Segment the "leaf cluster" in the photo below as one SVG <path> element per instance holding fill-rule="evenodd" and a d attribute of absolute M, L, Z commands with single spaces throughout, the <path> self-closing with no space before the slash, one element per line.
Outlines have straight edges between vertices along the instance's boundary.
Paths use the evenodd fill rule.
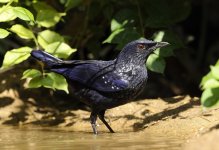
<path fill-rule="evenodd" d="M 30 45 L 31 42 L 35 43 L 35 46 L 27 46 L 21 47 L 7 51 L 4 57 L 3 63 L 1 68 L 4 69 L 20 63 L 26 60 L 30 57 L 30 53 L 34 47 L 37 49 L 42 49 L 60 58 L 64 58 L 65 59 L 74 52 L 77 50 L 68 45 L 67 42 L 63 36 L 51 29 L 56 25 L 56 24 L 60 22 L 62 17 L 66 15 L 66 12 L 59 12 L 51 6 L 46 3 L 42 1 L 28 1 L 31 5 L 24 4 L 29 7 L 29 9 L 20 5 L 23 4 L 19 1 L 11 0 L 0 1 L 3 4 L 0 8 L 0 23 L 4 23 L 12 27 L 7 28 L 0 28 L 0 39 L 6 38 L 12 34 L 16 34 L 19 38 L 27 41 L 26 45 Z M 22 79 L 29 79 L 29 88 L 37 88 L 42 86 L 48 88 L 63 90 L 68 92 L 66 80 L 61 76 L 57 74 L 53 73 L 46 73 L 41 70 L 29 69 L 24 72 Z M 70 8 L 71 6 L 67 4 L 70 1 L 66 1 L 66 9 Z M 30 8 L 34 13 L 29 10 Z"/>
<path fill-rule="evenodd" d="M 155 53 L 149 56 L 147 63 L 148 68 L 152 71 L 160 73 L 164 73 L 165 65 L 166 65 L 165 61 L 165 57 L 173 56 L 175 49 L 183 47 L 183 42 L 173 30 L 172 31 L 170 27 L 181 21 L 185 19 L 188 15 L 190 11 L 190 0 L 165 0 L 167 1 L 157 0 L 152 1 L 150 0 L 140 0 L 138 1 L 131 1 L 131 6 L 126 6 L 124 3 L 123 6 L 124 8 L 119 10 L 111 19 L 111 33 L 108 38 L 103 43 L 114 43 L 118 44 L 116 49 L 121 49 L 125 44 L 133 40 L 140 38 L 146 37 L 153 40 L 160 42 L 160 41 L 164 41 L 169 42 L 171 46 L 164 48 L 156 50 Z M 151 37 L 148 37 L 147 30 L 153 30 L 155 31 Z"/>
<path fill-rule="evenodd" d="M 26 60 L 30 57 L 30 53 L 32 49 L 41 49 L 46 51 L 57 57 L 65 59 L 77 50 L 69 45 L 69 39 L 57 32 L 56 28 L 58 23 L 65 23 L 64 17 L 71 13 L 78 15 L 75 24 L 78 22 L 83 21 L 80 25 L 74 25 L 71 30 L 78 30 L 78 31 L 73 40 L 76 47 L 80 46 L 80 43 L 86 43 L 91 51 L 90 55 L 95 56 L 96 53 L 104 53 L 100 51 L 101 47 L 97 43 L 97 41 L 102 41 L 101 45 L 104 43 L 108 43 L 117 44 L 116 49 L 121 50 L 125 44 L 133 40 L 144 37 L 158 41 L 165 41 L 170 43 L 171 45 L 165 48 L 158 49 L 148 58 L 147 67 L 154 72 L 163 73 L 166 65 L 165 58 L 174 55 L 174 50 L 183 47 L 184 45 L 182 41 L 171 27 L 183 20 L 190 14 L 190 0 L 156 0 L 120 1 L 114 0 L 108 1 L 96 0 L 92 1 L 72 0 L 60 0 L 54 3 L 62 6 L 63 9 L 56 9 L 53 4 L 54 2 L 39 0 L 25 0 L 25 2 L 20 0 L 0 0 L 0 23 L 5 25 L 0 30 L 0 38 L 8 38 L 15 35 L 20 39 L 25 41 L 25 46 L 14 48 L 6 52 L 3 62 L 2 69 L 7 68 L 20 63 Z M 67 84 L 64 78 L 54 73 L 46 73 L 42 70 L 37 70 L 29 69 L 24 72 L 23 79 L 28 79 L 29 83 L 29 87 L 34 88 L 41 87 L 41 86 L 54 89 L 61 89 L 67 91 Z M 81 18 L 80 15 L 81 12 L 85 12 L 85 16 Z M 107 34 L 103 31 L 109 28 L 110 30 Z M 92 40 L 88 41 L 91 36 Z M 102 17 L 103 21 L 98 17 Z"/>
<path fill-rule="evenodd" d="M 215 106 L 214 107 L 218 106 L 219 102 L 219 59 L 216 64 L 214 66 L 210 66 L 210 72 L 202 78 L 201 84 L 200 84 L 203 91 L 201 98 L 202 107 L 203 106 L 207 108 L 211 107 Z"/>

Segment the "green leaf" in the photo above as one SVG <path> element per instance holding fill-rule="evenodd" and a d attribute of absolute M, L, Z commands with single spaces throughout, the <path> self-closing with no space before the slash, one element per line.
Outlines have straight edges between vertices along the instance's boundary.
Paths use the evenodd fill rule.
<path fill-rule="evenodd" d="M 213 76 L 211 72 L 208 73 L 208 74 L 203 77 L 200 84 L 202 88 L 205 86 L 206 82 L 208 82 L 211 78 L 212 80 Z"/>
<path fill-rule="evenodd" d="M 67 94 L 68 92 L 68 85 L 66 79 L 62 76 L 58 74 L 51 72 L 53 73 L 47 73 L 44 75 L 39 71 L 34 69 L 30 69 L 24 72 L 25 79 L 26 78 L 33 78 L 29 81 L 28 88 L 35 88 L 42 87 L 42 86 L 46 88 L 50 88 L 54 90 L 56 89 L 60 90 L 64 90 Z"/>
<path fill-rule="evenodd" d="M 68 58 L 70 54 L 71 55 L 74 51 L 75 53 L 76 49 L 72 49 L 69 45 L 63 42 L 56 42 L 52 43 L 46 46 L 45 51 L 48 51 L 46 52 L 50 53 L 55 56 L 61 58 Z"/>
<path fill-rule="evenodd" d="M 146 19 L 145 23 L 147 27 L 151 27 L 153 28 L 157 27 L 158 28 L 163 27 L 167 27 L 180 21 L 184 20 L 189 15 L 191 8 L 190 4 L 190 0 L 164 0 L 166 1 L 160 0 L 151 0 L 146 1 L 143 1 L 145 7 L 146 5 L 148 9 L 144 9 L 142 10 L 146 12 L 145 16 L 149 16 Z"/>
<path fill-rule="evenodd" d="M 44 76 L 43 77 L 41 81 L 41 84 L 43 87 L 55 89 L 53 87 L 54 81 L 50 76 L 46 75 Z"/>
<path fill-rule="evenodd" d="M 135 10 L 124 8 L 126 9 L 120 9 L 122 10 L 118 11 L 114 17 L 112 21 L 113 21 L 114 19 L 117 23 L 118 24 L 119 24 L 123 26 L 123 27 L 130 28 L 136 27 L 135 22 L 136 24 L 136 18 L 138 18 L 139 17 L 136 12 Z M 112 27 L 112 22 L 111 23 L 111 29 L 114 29 Z M 114 30 L 110 30 L 112 31 Z"/>
<path fill-rule="evenodd" d="M 167 46 L 160 49 L 155 50 L 154 53 L 155 53 L 160 56 L 165 57 L 173 56 L 174 54 L 173 50 L 174 51 L 176 49 L 184 47 L 184 45 L 182 41 L 178 36 L 178 35 L 174 33 L 175 32 L 168 30 L 164 30 L 166 31 L 160 31 L 156 33 L 155 32 L 154 39 L 157 41 L 161 40 L 169 43 L 171 44 Z"/>
<path fill-rule="evenodd" d="M 113 19 L 111 21 L 111 31 L 114 31 L 123 27 L 128 23 L 128 20 L 126 20 L 121 23 L 120 24 L 117 20 Z"/>
<path fill-rule="evenodd" d="M 218 60 L 215 65 L 215 66 L 219 66 L 219 60 Z"/>
<path fill-rule="evenodd" d="M 107 39 L 102 42 L 105 43 L 117 43 L 118 41 L 113 39 L 117 38 L 115 37 L 124 31 L 126 29 L 122 28 L 114 31 L 113 31 Z M 113 40 L 114 40 L 114 41 L 113 42 Z"/>
<path fill-rule="evenodd" d="M 165 65 L 166 65 L 165 60 L 161 57 L 159 57 L 159 56 L 155 54 L 151 54 L 148 58 L 146 63 L 149 70 L 150 68 L 150 70 L 158 73 L 162 73 L 162 74 L 164 73 Z"/>
<path fill-rule="evenodd" d="M 38 76 L 41 76 L 42 74 L 39 70 L 33 69 L 27 69 L 29 70 L 25 70 L 23 73 L 22 79 L 30 78 L 34 78 Z"/>
<path fill-rule="evenodd" d="M 57 33 L 53 31 L 47 30 L 43 30 L 45 31 L 40 32 L 37 37 L 37 39 L 40 45 L 41 46 L 45 49 L 47 45 L 48 45 L 55 42 L 64 42 L 64 38 L 60 35 Z"/>
<path fill-rule="evenodd" d="M 33 6 L 34 8 L 37 12 L 36 22 L 40 25 L 44 27 L 48 28 L 53 26 L 60 21 L 61 17 L 66 15 L 65 13 L 61 13 L 57 12 L 54 8 L 44 2 L 36 2 L 38 3 L 34 3 Z"/>
<path fill-rule="evenodd" d="M 0 3 L 7 3 L 11 0 L 0 0 Z"/>
<path fill-rule="evenodd" d="M 165 33 L 164 31 L 159 31 L 155 36 L 154 41 L 159 42 L 161 42 L 163 40 Z M 161 55 L 160 48 L 157 49 L 153 52 L 157 54 L 157 55 Z"/>
<path fill-rule="evenodd" d="M 215 106 L 219 104 L 219 72 L 219 61 L 218 60 L 215 66 L 210 66 L 211 70 L 208 74 L 203 77 L 201 82 L 200 84 L 202 88 L 204 90 L 201 97 L 201 102 L 204 107 L 211 107 Z"/>
<path fill-rule="evenodd" d="M 34 36 L 33 32 L 30 30 L 26 28 L 22 25 L 18 24 L 14 25 L 10 28 L 10 32 L 11 31 L 15 33 L 20 37 L 24 39 L 32 39 Z"/>
<path fill-rule="evenodd" d="M 37 76 L 31 79 L 28 85 L 29 88 L 37 88 L 42 86 L 48 88 L 52 88 L 53 90 L 53 82 L 54 82 L 52 78 L 50 76 L 46 75 L 44 76 Z"/>
<path fill-rule="evenodd" d="M 219 80 L 219 66 L 210 66 L 212 74 L 212 75 L 215 79 Z"/>
<path fill-rule="evenodd" d="M 11 1 L 12 0 L 0 0 L 0 3 L 7 3 Z M 13 0 L 13 2 L 18 2 L 18 0 Z"/>
<path fill-rule="evenodd" d="M 117 49 L 121 49 L 125 46 L 124 45 L 133 40 L 135 40 L 141 38 L 141 35 L 136 31 L 136 27 L 135 23 L 136 23 L 135 19 L 139 17 L 135 14 L 135 10 L 129 9 L 121 9 L 114 17 L 111 21 L 111 29 L 112 33 L 111 34 L 103 43 L 113 43 L 118 44 L 117 47 Z"/>
<path fill-rule="evenodd" d="M 42 78 L 42 76 L 38 76 L 34 78 L 33 78 L 29 81 L 28 88 L 38 88 L 42 86 L 41 82 Z"/>
<path fill-rule="evenodd" d="M 51 27 L 58 23 L 60 21 L 61 17 L 67 15 L 64 13 L 58 13 L 57 11 L 49 9 L 50 10 L 42 10 L 38 11 L 37 15 L 36 22 L 40 25 L 47 28 Z"/>
<path fill-rule="evenodd" d="M 201 104 L 205 107 L 210 107 L 215 106 L 219 104 L 219 87 L 217 88 L 212 88 L 204 90 L 204 91 L 201 96 Z"/>
<path fill-rule="evenodd" d="M 117 49 L 121 49 L 123 48 L 125 44 L 129 43 L 129 42 L 140 38 L 141 36 L 135 29 L 131 28 L 120 28 L 122 29 L 118 29 L 112 32 L 111 35 L 102 43 L 114 43 L 118 44 Z"/>
<path fill-rule="evenodd" d="M 15 15 L 13 7 L 9 6 L 5 7 L 7 6 L 2 6 L 4 7 L 0 8 L 0 22 L 6 22 L 11 21 L 15 19 L 16 19 L 16 13 Z"/>
<path fill-rule="evenodd" d="M 53 78 L 54 83 L 53 81 L 53 86 L 52 86 L 54 89 L 63 90 L 67 93 L 69 93 L 68 88 L 68 84 L 66 80 L 63 76 L 52 72 L 53 73 L 48 73 L 48 75 L 52 80 Z"/>
<path fill-rule="evenodd" d="M 55 12 L 55 9 L 51 6 L 44 2 L 39 2 L 39 1 L 35 3 L 33 3 L 34 10 L 35 9 L 38 13 L 38 11 L 45 10 L 54 10 Z"/>
<path fill-rule="evenodd" d="M 11 33 L 6 30 L 1 28 L 0 29 L 0 39 L 2 39 L 6 37 Z"/>
<path fill-rule="evenodd" d="M 23 20 L 28 21 L 34 21 L 34 17 L 32 13 L 28 10 L 26 8 L 20 7 L 14 7 L 14 11 L 17 17 Z"/>
<path fill-rule="evenodd" d="M 154 39 L 154 41 L 159 42 L 161 42 L 163 40 L 165 33 L 164 31 L 158 31 L 160 32 L 156 33 L 156 35 Z"/>
<path fill-rule="evenodd" d="M 208 80 L 207 80 L 205 84 L 203 85 L 203 89 L 214 88 L 215 88 L 219 87 L 219 81 L 213 78 L 212 78 Z"/>
<path fill-rule="evenodd" d="M 65 4 L 66 10 L 67 11 L 71 9 L 76 7 L 81 4 L 82 0 L 67 0 Z"/>
<path fill-rule="evenodd" d="M 18 64 L 22 62 L 28 58 L 30 55 L 30 51 L 31 53 L 32 48 L 28 47 L 22 47 L 20 48 L 11 50 L 6 53 L 4 57 L 2 68 L 5 68 L 13 66 L 13 65 Z"/>

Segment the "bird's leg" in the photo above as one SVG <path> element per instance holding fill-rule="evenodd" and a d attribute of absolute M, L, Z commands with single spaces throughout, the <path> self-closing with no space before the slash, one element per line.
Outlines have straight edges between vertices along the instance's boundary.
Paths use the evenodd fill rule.
<path fill-rule="evenodd" d="M 97 114 L 95 112 L 91 112 L 90 119 L 91 124 L 93 131 L 94 134 L 97 134 L 97 124 L 96 126 Z"/>
<path fill-rule="evenodd" d="M 102 121 L 109 130 L 111 133 L 115 133 L 111 127 L 109 125 L 104 118 L 105 110 L 101 111 L 98 113 L 99 120 L 100 119 Z"/>

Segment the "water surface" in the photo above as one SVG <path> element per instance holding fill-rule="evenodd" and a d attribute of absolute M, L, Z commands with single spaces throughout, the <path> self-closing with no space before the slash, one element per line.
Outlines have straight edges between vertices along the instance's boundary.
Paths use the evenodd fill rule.
<path fill-rule="evenodd" d="M 160 150 L 163 149 L 172 150 L 176 150 L 180 149 L 183 142 L 184 141 L 175 137 L 167 137 L 161 133 L 161 136 L 154 136 L 151 132 L 151 134 L 142 133 L 137 132 L 119 133 L 112 134 L 108 133 L 101 133 L 96 136 L 91 133 L 76 132 L 65 130 L 61 130 L 57 128 L 31 127 L 6 127 L 2 126 L 0 129 L 1 133 L 0 134 L 0 149 L 17 150 L 27 150 L 25 149 L 34 150 L 54 150 L 67 149 L 82 150 L 86 149 L 86 150 L 115 149 L 124 149 L 128 150 L 139 149 Z"/>

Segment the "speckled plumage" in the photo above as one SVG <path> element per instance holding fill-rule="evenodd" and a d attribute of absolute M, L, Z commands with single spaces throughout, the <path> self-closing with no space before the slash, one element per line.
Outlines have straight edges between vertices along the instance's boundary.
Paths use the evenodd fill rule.
<path fill-rule="evenodd" d="M 58 73 L 62 75 L 66 78 L 68 82 L 73 88 L 76 95 L 80 97 L 81 101 L 90 106 L 92 110 L 91 117 L 90 117 L 93 130 L 94 133 L 97 134 L 96 123 L 97 115 L 101 120 L 111 132 L 114 132 L 105 120 L 104 117 L 105 110 L 124 104 L 132 100 L 141 92 L 145 85 L 148 77 L 146 68 L 145 63 L 148 56 L 153 51 L 157 48 L 167 45 L 167 42 L 158 42 L 150 41 L 145 39 L 141 39 L 130 42 L 126 45 L 120 53 L 115 59 L 110 61 L 90 60 L 80 60 L 64 61 L 54 57 L 46 52 L 39 50 L 33 50 L 31 53 L 32 56 L 46 64 L 46 67 L 51 71 Z"/>

